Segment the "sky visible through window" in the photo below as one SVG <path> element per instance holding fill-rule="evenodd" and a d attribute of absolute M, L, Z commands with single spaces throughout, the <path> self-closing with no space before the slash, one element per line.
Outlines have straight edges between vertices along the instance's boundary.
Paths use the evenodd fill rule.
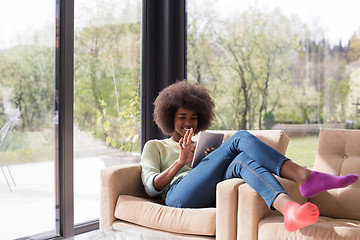
<path fill-rule="evenodd" d="M 295 14 L 310 26 L 313 24 L 322 25 L 327 32 L 327 36 L 333 44 L 337 44 L 341 40 L 345 44 L 354 33 L 359 31 L 360 27 L 360 15 L 357 13 L 360 8 L 360 2 L 357 0 L 346 0 L 340 1 L 330 0 L 297 0 L 295 1 L 281 0 L 217 0 L 214 8 L 220 12 L 222 17 L 229 17 L 242 11 L 248 9 L 249 6 L 270 10 L 278 7 L 286 15 Z M 33 32 L 42 30 L 48 25 L 53 25 L 55 13 L 54 2 L 47 0 L 18 0 L 12 1 L 4 0 L 0 0 L 0 49 L 19 43 L 20 39 L 24 40 L 24 36 L 30 36 Z M 54 8 L 54 12 L 41 10 Z"/>
<path fill-rule="evenodd" d="M 43 0 L 16 0 L 12 1 L 6 0 L 0 0 L 0 49 L 7 48 L 18 44 L 22 44 L 29 40 L 35 32 L 43 31 L 49 28 L 54 28 L 55 6 L 55 1 Z M 48 11 L 48 9 L 53 9 L 53 11 Z"/>
<path fill-rule="evenodd" d="M 55 6 L 55 0 L 0 0 L 0 49 L 4 49 L 15 45 L 32 43 L 34 39 L 34 33 L 40 33 L 41 38 L 39 43 L 52 46 L 53 44 L 54 38 Z M 117 21 L 136 22 L 140 17 L 141 12 L 136 12 L 128 11 L 129 4 L 138 5 L 137 0 L 131 3 L 127 0 L 123 4 L 119 4 L 115 1 L 110 0 L 109 3 L 111 3 L 117 7 L 113 9 L 114 13 L 112 16 L 106 14 L 107 22 L 114 20 L 115 17 Z M 97 1 L 75 0 L 75 12 L 78 8 L 80 12 L 75 14 L 78 19 L 80 17 L 83 23 L 89 22 L 89 17 L 96 15 L 100 20 L 105 20 L 104 16 L 98 16 L 98 14 L 103 14 L 102 12 L 98 13 L 94 13 L 94 4 L 102 4 L 102 1 Z M 85 6 L 87 14 L 81 13 Z M 78 20 L 75 27 L 81 27 Z M 48 9 L 53 9 L 53 11 L 49 11 Z M 132 8 L 136 10 L 138 8 Z M 95 20 L 99 22 L 99 19 Z"/>
<path fill-rule="evenodd" d="M 347 42 L 355 32 L 360 32 L 360 14 L 359 16 L 360 2 L 357 0 L 342 0 L 344 1 L 326 0 L 275 0 L 218 0 L 215 8 L 220 12 L 222 17 L 225 18 L 235 15 L 242 11 L 246 11 L 249 7 L 253 7 L 266 10 L 271 10 L 277 8 L 281 9 L 282 13 L 288 16 L 296 15 L 311 28 L 312 25 L 320 26 L 325 30 L 326 36 L 332 44 L 339 44 L 340 38 L 343 44 Z"/>

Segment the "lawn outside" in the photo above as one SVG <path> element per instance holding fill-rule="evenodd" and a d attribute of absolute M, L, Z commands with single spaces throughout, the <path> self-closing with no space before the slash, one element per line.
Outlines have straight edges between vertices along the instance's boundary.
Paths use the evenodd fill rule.
<path fill-rule="evenodd" d="M 295 162 L 300 165 L 308 167 L 313 167 L 316 155 L 318 144 L 318 135 L 313 135 L 315 136 L 294 137 L 290 137 L 290 139 L 286 154 L 287 158 L 288 157 Z"/>

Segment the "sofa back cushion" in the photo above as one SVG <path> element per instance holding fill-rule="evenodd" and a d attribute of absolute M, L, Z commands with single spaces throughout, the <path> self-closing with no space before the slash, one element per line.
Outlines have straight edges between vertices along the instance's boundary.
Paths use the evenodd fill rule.
<path fill-rule="evenodd" d="M 334 129 L 324 129 L 320 131 L 318 150 L 314 165 L 314 170 L 339 176 L 343 176 L 349 174 L 356 174 L 360 175 L 360 130 Z M 335 189 L 323 192 L 309 200 L 318 206 L 320 211 L 321 215 L 336 218 L 344 218 L 360 220 L 360 206 L 358 202 L 360 198 L 360 181 L 358 181 L 353 184 L 345 188 Z"/>

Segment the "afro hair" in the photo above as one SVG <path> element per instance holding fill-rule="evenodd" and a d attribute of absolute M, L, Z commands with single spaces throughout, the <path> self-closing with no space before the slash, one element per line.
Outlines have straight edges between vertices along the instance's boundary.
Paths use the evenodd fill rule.
<path fill-rule="evenodd" d="M 214 109 L 214 104 L 209 92 L 206 88 L 197 83 L 193 84 L 189 83 L 185 80 L 178 81 L 162 90 L 154 102 L 154 120 L 157 125 L 165 135 L 172 135 L 174 131 L 174 120 L 176 111 L 180 108 L 185 108 L 190 109 L 196 112 L 198 116 L 198 127 L 195 133 L 208 129 L 215 118 Z"/>

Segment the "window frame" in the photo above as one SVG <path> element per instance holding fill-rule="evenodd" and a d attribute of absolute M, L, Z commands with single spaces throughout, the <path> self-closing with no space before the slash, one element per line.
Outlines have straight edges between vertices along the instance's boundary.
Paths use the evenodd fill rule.
<path fill-rule="evenodd" d="M 73 79 L 74 73 L 73 69 L 74 57 L 74 0 L 56 0 L 56 52 L 55 56 L 56 60 L 55 82 L 58 101 L 58 105 L 55 104 L 55 111 L 58 111 L 59 117 L 59 125 L 55 137 L 58 144 L 56 154 L 56 190 L 56 232 L 59 237 L 69 237 L 74 236 L 74 212 L 73 155 Z"/>

